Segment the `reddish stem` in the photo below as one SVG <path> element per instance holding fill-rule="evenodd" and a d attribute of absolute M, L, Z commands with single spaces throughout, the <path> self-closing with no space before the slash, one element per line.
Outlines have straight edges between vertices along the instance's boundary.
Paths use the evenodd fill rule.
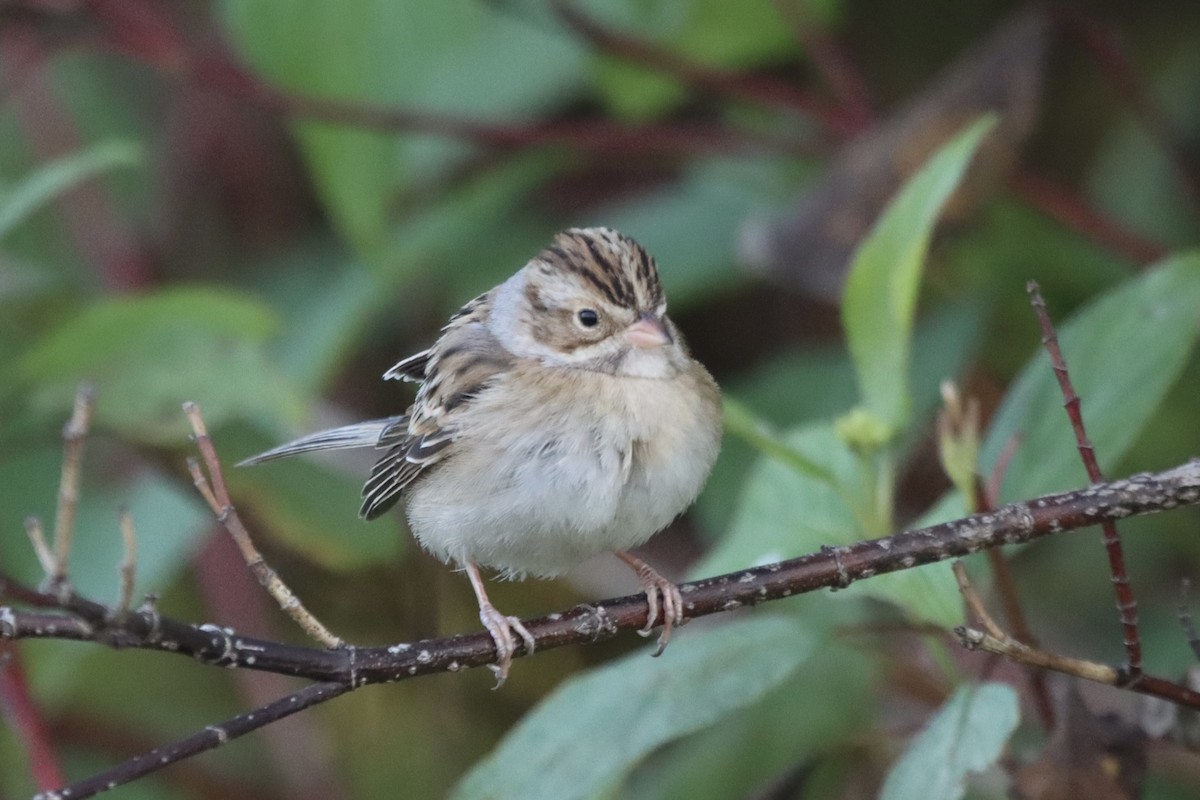
<path fill-rule="evenodd" d="M 1043 332 L 1042 342 L 1048 353 L 1064 399 L 1064 406 L 1074 432 L 1079 453 L 1090 481 L 1094 484 L 1104 480 L 1095 456 L 1094 448 L 1087 436 L 1081 413 L 1081 402 L 1072 385 L 1056 332 L 1037 283 L 1031 280 L 1026 287 Z M 1119 618 L 1124 632 L 1124 644 L 1127 655 L 1127 679 L 1135 683 L 1142 677 L 1142 659 L 1136 600 L 1132 590 L 1126 569 L 1121 540 L 1113 520 L 1105 520 L 1102 524 L 1104 542 L 1109 561 Z"/>
<path fill-rule="evenodd" d="M 47 790 L 64 785 L 65 780 L 52 746 L 47 726 L 31 695 L 18 648 L 5 643 L 0 645 L 0 709 L 24 746 L 28 765 L 39 790 Z"/>
<path fill-rule="evenodd" d="M 1166 248 L 1134 232 L 1104 213 L 1096 209 L 1071 189 L 1024 169 L 1018 169 L 1009 178 L 1009 187 L 1019 196 L 1035 208 L 1086 239 L 1139 265 L 1144 266 L 1162 259 L 1167 253 Z"/>

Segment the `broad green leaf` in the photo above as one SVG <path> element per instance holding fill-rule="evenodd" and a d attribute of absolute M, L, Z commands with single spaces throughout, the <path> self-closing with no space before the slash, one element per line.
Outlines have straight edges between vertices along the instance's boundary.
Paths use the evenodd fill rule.
<path fill-rule="evenodd" d="M 830 417 L 849 407 L 855 400 L 853 369 L 843 346 L 788 352 L 765 361 L 748 375 L 723 385 L 726 402 L 726 438 L 709 482 L 695 507 L 709 531 L 725 530 L 757 453 L 766 453 L 775 441 L 753 449 L 742 434 L 747 431 L 752 436 L 768 433 L 774 425 L 788 429 L 804 421 Z M 925 429 L 918 421 L 930 417 L 940 400 L 939 388 L 941 381 L 959 376 L 980 345 L 987 312 L 977 303 L 959 303 L 939 309 L 917 323 L 910 380 L 914 399 L 914 424 L 899 447 L 904 453 L 918 442 Z M 730 420 L 731 398 L 744 413 L 738 420 Z"/>
<path fill-rule="evenodd" d="M 286 386 L 273 371 L 265 355 L 265 337 L 277 327 L 275 317 L 259 303 L 232 292 L 191 286 L 147 295 L 102 300 L 88 307 L 78 316 L 55 329 L 20 359 L 16 374 L 43 410 L 68 409 L 77 382 L 90 379 L 98 388 L 97 420 L 132 438 L 161 442 L 180 443 L 188 431 L 180 405 L 189 399 L 199 402 L 211 428 L 229 418 L 251 414 L 263 409 L 277 409 L 290 401 Z"/>
<path fill-rule="evenodd" d="M 1097 299 L 1058 327 L 1060 342 L 1076 393 L 1081 397 L 1084 422 L 1102 468 L 1112 468 L 1132 444 L 1182 370 L 1200 335 L 1200 254 L 1192 253 L 1172 258 Z M 1086 484 L 1087 480 L 1048 357 L 1040 346 L 1013 386 L 992 423 L 981 454 L 982 472 L 987 475 L 1007 443 L 1016 438 L 1019 446 L 1007 469 L 1003 490 L 1005 500 L 1015 500 Z M 1040 332 L 1031 314 L 1029 338 L 1033 342 L 1040 340 Z"/>
<path fill-rule="evenodd" d="M 691 800 L 724 800 L 731 797 L 748 797 L 799 764 L 828 753 L 871 723 L 872 703 L 845 703 L 845 697 L 871 697 L 873 682 L 879 679 L 880 663 L 861 648 L 834 639 L 822 640 L 822 645 L 789 679 L 748 708 L 732 713 L 718 724 L 669 746 L 641 765 L 621 792 L 624 800 L 654 800 L 658 798 L 687 798 Z"/>
<path fill-rule="evenodd" d="M 282 5 L 271 0 L 226 0 L 220 7 L 232 37 L 249 63 L 291 92 L 377 107 L 410 111 L 414 124 L 447 114 L 482 122 L 523 120 L 552 105 L 580 83 L 586 72 L 587 55 L 577 43 L 551 26 L 530 21 L 497 5 L 461 0 L 433 3 L 414 0 L 380 3 L 369 0 L 348 0 L 334 4 L 310 0 Z M 317 189 L 339 231 L 351 242 L 364 262 L 376 268 L 395 268 L 391 233 L 402 194 L 430 181 L 472 151 L 461 141 L 445 134 L 403 135 L 326 122 L 298 123 L 297 133 Z"/>
<path fill-rule="evenodd" d="M 981 685 L 961 687 L 938 712 L 930 723 L 916 738 L 888 775 L 880 795 L 880 800 L 958 800 L 965 795 L 967 777 L 990 767 L 996 763 L 1019 721 L 1019 708 L 1016 692 L 1005 684 L 986 683 Z"/>
<path fill-rule="evenodd" d="M 602 797 L 619 783 L 634 765 L 664 744 L 714 724 L 732 712 L 753 703 L 787 679 L 813 654 L 815 641 L 797 620 L 764 614 L 675 638 L 662 659 L 650 659 L 644 650 L 567 681 L 522 720 L 490 755 L 476 765 L 452 795 L 460 800 L 515 798 L 567 800 Z"/>
<path fill-rule="evenodd" d="M 750 474 L 728 532 L 693 570 L 694 575 L 712 575 L 816 552 L 825 546 L 847 545 L 862 540 L 864 526 L 855 516 L 855 509 L 865 508 L 867 492 L 859 461 L 828 423 L 813 423 L 784 434 L 783 444 L 805 456 L 834 478 L 830 481 L 798 471 L 783 460 L 761 458 Z M 944 565 L 934 564 L 856 583 L 838 597 L 859 597 L 866 595 L 897 604 L 911 619 L 942 625 L 959 624 L 962 616 L 955 586 Z"/>
<path fill-rule="evenodd" d="M 14 187 L 0 187 L 0 238 L 40 208 L 74 186 L 94 176 L 118 167 L 137 165 L 141 160 L 141 149 L 131 142 L 111 141 L 98 144 L 73 155 L 64 157 L 41 167 Z"/>
<path fill-rule="evenodd" d="M 848 345 L 857 371 L 865 412 L 878 420 L 879 427 L 894 434 L 906 426 L 911 401 L 908 380 L 911 331 L 921 272 L 932 233 L 942 207 L 958 185 L 981 139 L 995 123 L 990 116 L 973 124 L 942 147 L 901 189 L 858 249 L 846 284 L 842 314 Z"/>

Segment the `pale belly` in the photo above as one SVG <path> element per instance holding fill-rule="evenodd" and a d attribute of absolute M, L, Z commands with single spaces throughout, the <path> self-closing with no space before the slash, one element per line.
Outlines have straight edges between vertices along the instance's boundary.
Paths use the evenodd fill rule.
<path fill-rule="evenodd" d="M 449 563 L 473 562 L 513 576 L 557 576 L 597 554 L 628 549 L 643 543 L 688 507 L 699 493 L 720 447 L 719 402 L 716 398 L 680 413 L 681 399 L 670 394 L 679 390 L 694 398 L 694 387 L 651 381 L 626 381 L 623 390 L 585 417 L 556 409 L 544 398 L 522 396 L 521 400 L 537 403 L 537 425 L 522 430 L 512 424 L 515 411 L 502 395 L 494 404 L 481 406 L 473 427 L 454 444 L 455 451 L 408 490 L 407 509 L 410 527 L 421 544 L 438 558 Z"/>

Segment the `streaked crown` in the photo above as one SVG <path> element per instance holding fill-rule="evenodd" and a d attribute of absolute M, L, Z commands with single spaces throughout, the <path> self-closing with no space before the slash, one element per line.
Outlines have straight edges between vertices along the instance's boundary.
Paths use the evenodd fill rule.
<path fill-rule="evenodd" d="M 576 275 L 599 292 L 602 297 L 614 306 L 641 311 L 660 311 L 664 298 L 655 261 L 639 243 L 610 228 L 597 227 L 593 228 L 572 228 L 557 234 L 552 243 L 535 259 L 547 273 L 552 270 Z"/>

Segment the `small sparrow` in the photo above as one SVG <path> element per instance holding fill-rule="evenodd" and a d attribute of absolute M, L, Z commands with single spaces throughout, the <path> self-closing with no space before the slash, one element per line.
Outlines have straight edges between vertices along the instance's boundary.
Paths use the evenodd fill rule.
<path fill-rule="evenodd" d="M 382 377 L 419 383 L 415 401 L 404 414 L 316 433 L 248 459 L 244 465 L 315 450 L 368 447 L 384 451 L 363 488 L 362 518 L 375 519 L 404 497 L 409 527 L 423 547 L 444 562 L 464 568 L 478 598 L 481 621 L 496 643 L 498 686 L 506 678 L 519 636 L 530 654 L 536 643 L 518 618 L 499 614 L 487 597 L 479 567 L 489 567 L 510 578 L 558 576 L 594 555 L 611 552 L 635 571 L 649 606 L 645 636 L 663 613 L 658 655 L 684 617 L 679 589 L 628 550 L 643 543 L 688 507 L 700 492 L 718 453 L 722 431 L 719 388 L 704 367 L 690 356 L 670 318 L 654 261 L 635 241 L 607 228 L 568 229 L 508 280 L 465 305 L 450 320 L 433 347 L 402 360 Z"/>

